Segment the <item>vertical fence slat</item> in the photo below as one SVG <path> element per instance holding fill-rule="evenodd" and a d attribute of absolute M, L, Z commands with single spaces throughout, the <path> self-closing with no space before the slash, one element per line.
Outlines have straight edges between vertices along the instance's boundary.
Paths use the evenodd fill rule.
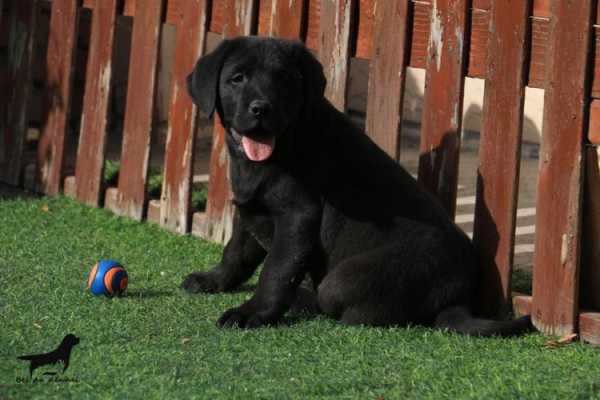
<path fill-rule="evenodd" d="M 273 0 L 270 30 L 270 35 L 282 38 L 293 39 L 302 39 L 303 20 L 305 7 L 305 0 Z"/>
<path fill-rule="evenodd" d="M 167 0 L 167 8 L 165 18 L 165 23 L 174 25 L 178 24 L 180 20 L 182 15 L 181 13 L 182 3 L 187 0 Z"/>
<path fill-rule="evenodd" d="M 510 283 L 512 268 L 518 188 L 521 131 L 522 131 L 528 35 L 528 18 L 532 2 L 524 0 L 503 0 L 492 3 L 488 40 L 487 77 L 484 96 L 482 130 L 481 134 L 473 240 L 478 250 L 483 271 L 479 303 L 484 314 L 492 316 L 506 317 L 510 309 L 511 288 Z"/>
<path fill-rule="evenodd" d="M 367 104 L 367 134 L 384 150 L 394 159 L 399 159 L 400 133 L 404 86 L 409 45 L 407 39 L 410 27 L 408 16 L 410 4 L 410 0 L 395 0 L 386 2 L 377 3 L 375 11 L 374 33 L 372 38 L 373 48 L 373 53 L 370 64 Z"/>
<path fill-rule="evenodd" d="M 373 40 L 375 19 L 375 13 L 377 10 L 377 6 L 387 7 L 388 2 L 378 2 L 375 0 L 360 0 L 357 21 L 357 25 L 355 29 L 355 44 L 352 56 L 358 58 L 367 59 L 371 59 L 372 57 L 373 48 L 376 42 Z M 391 4 L 403 4 L 397 2 L 397 0 L 392 0 Z M 410 46 L 407 46 L 405 51 L 409 52 Z M 412 10 L 413 6 L 409 4 L 409 10 Z M 410 21 L 407 21 L 409 25 L 405 28 L 410 28 Z M 397 37 L 393 39 L 396 41 L 401 38 Z M 407 2 L 410 4 L 410 0 Z"/>
<path fill-rule="evenodd" d="M 432 5 L 426 74 L 426 90 L 424 98 L 423 115 L 418 178 L 421 183 L 439 198 L 442 204 L 452 217 L 455 212 L 461 123 L 466 56 L 466 49 L 465 45 L 468 4 L 468 0 L 432 0 Z"/>
<path fill-rule="evenodd" d="M 8 47 L 8 93 L 3 95 L 2 108 L 2 115 L 0 115 L 0 147 L 4 150 L 0 152 L 0 180 L 16 186 L 20 182 L 22 163 L 22 155 L 27 129 L 27 107 L 32 85 L 32 62 L 34 34 L 37 11 L 37 0 L 22 0 L 11 4 L 10 12 L 7 19 L 10 28 Z"/>
<path fill-rule="evenodd" d="M 231 190 L 229 182 L 229 158 L 225 141 L 225 131 L 219 119 L 218 115 L 215 115 L 215 122 L 213 136 L 213 142 L 210 161 L 210 167 L 209 188 L 205 212 L 194 214 L 194 221 L 193 232 L 199 236 L 208 240 L 224 244 L 231 238 L 233 215 L 234 210 L 231 201 Z"/>
<path fill-rule="evenodd" d="M 308 0 L 308 5 L 306 29 L 305 45 L 310 49 L 318 52 L 319 46 L 319 35 L 321 20 L 320 1 L 316 0 Z"/>
<path fill-rule="evenodd" d="M 37 165 L 36 182 L 37 190 L 50 196 L 58 194 L 61 182 L 65 139 L 68 132 L 68 123 L 71 99 L 71 91 L 73 79 L 73 66 L 78 30 L 78 14 L 79 0 L 53 0 L 52 5 L 46 60 L 45 105 L 45 116 L 41 129 L 41 134 L 37 151 Z"/>
<path fill-rule="evenodd" d="M 275 17 L 274 13 L 276 12 L 275 7 L 276 0 L 270 1 L 259 1 L 258 14 L 258 25 L 256 30 L 258 36 L 267 36 L 272 35 L 271 33 L 273 21 Z"/>
<path fill-rule="evenodd" d="M 136 0 L 125 0 L 123 8 L 123 15 L 132 17 L 136 15 Z M 156 1 L 151 2 L 151 7 L 155 7 L 156 5 L 155 3 L 161 2 L 159 1 L 154 0 Z"/>
<path fill-rule="evenodd" d="M 225 131 L 216 115 L 213 137 L 213 144 L 211 152 L 210 166 L 209 189 L 206 208 L 206 212 L 194 215 L 194 223 L 193 232 L 206 239 L 223 243 L 227 241 L 231 235 L 231 231 L 233 216 L 233 207 L 230 200 L 231 196 L 231 191 L 228 179 L 229 160 L 225 140 Z M 255 29 L 253 17 L 257 11 L 257 3 L 252 0 L 239 1 L 235 0 L 228 0 L 225 4 L 223 19 L 223 36 L 227 38 L 249 34 Z"/>
<path fill-rule="evenodd" d="M 92 14 L 92 23 L 83 107 L 80 136 L 77 155 L 75 177 L 75 196 L 79 201 L 92 206 L 98 206 L 100 202 L 103 166 L 105 153 L 106 134 L 111 85 L 113 47 L 118 0 L 103 0 L 95 3 Z M 65 187 L 71 187 L 69 183 L 65 183 Z"/>
<path fill-rule="evenodd" d="M 207 13 L 207 0 L 193 0 L 181 4 L 181 19 L 177 27 L 173 74 L 173 80 L 170 110 L 170 118 L 166 144 L 164 172 L 164 179 L 162 189 L 160 211 L 160 225 L 174 232 L 183 233 L 188 232 L 190 223 L 190 192 L 192 176 L 192 160 L 197 111 L 192 102 L 187 92 L 186 77 L 192 71 L 194 64 L 203 51 L 205 44 Z"/>
<path fill-rule="evenodd" d="M 133 24 L 132 40 L 125 116 L 121 160 L 121 165 L 117 190 L 111 189 L 107 190 L 106 203 L 107 207 L 120 215 L 128 216 L 137 220 L 141 220 L 143 215 L 146 197 L 146 184 L 154 106 L 156 76 L 161 23 L 163 9 L 163 1 L 157 0 L 137 9 Z"/>
<path fill-rule="evenodd" d="M 575 331 L 578 309 L 579 269 L 583 174 L 583 143 L 586 123 L 584 119 L 589 103 L 588 87 L 590 74 L 589 61 L 591 38 L 591 24 L 596 0 L 581 0 L 576 2 L 554 1 L 551 7 L 551 30 L 546 62 L 546 75 L 543 130 L 537 193 L 537 209 L 533 283 L 533 295 L 532 318 L 536 327 L 546 333 L 561 335 Z"/>
<path fill-rule="evenodd" d="M 252 34 L 255 28 L 254 18 L 258 10 L 258 5 L 256 0 L 237 0 L 233 1 L 229 0 L 222 0 L 225 4 L 223 19 L 223 32 L 224 37 L 229 38 L 242 35 L 248 35 Z"/>
<path fill-rule="evenodd" d="M 320 9 L 319 57 L 324 68 L 324 72 L 327 79 L 327 86 L 324 94 L 338 110 L 344 111 L 346 106 L 347 82 L 351 45 L 351 34 L 353 17 L 356 10 L 356 0 L 321 0 Z"/>

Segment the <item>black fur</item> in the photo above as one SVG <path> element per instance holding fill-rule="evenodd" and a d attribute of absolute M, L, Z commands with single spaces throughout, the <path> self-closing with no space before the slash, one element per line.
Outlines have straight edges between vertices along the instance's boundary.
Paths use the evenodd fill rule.
<path fill-rule="evenodd" d="M 302 44 L 278 39 L 238 38 L 225 41 L 212 53 L 201 58 L 188 80 L 190 95 L 203 112 L 209 115 L 216 108 L 226 130 L 226 141 L 231 158 L 230 175 L 237 212 L 234 221 L 233 236 L 225 248 L 221 262 L 209 272 L 193 272 L 181 285 L 189 292 L 220 292 L 234 289 L 246 281 L 264 260 L 264 264 L 254 296 L 238 307 L 226 311 L 218 321 L 219 326 L 251 328 L 276 323 L 296 301 L 298 285 L 307 277 L 311 278 L 321 312 L 348 324 L 391 325 L 423 324 L 475 335 L 512 335 L 531 329 L 529 316 L 513 322 L 476 319 L 471 314 L 479 269 L 470 240 L 450 219 L 444 209 L 404 169 L 381 150 L 342 113 L 336 110 L 323 96 L 325 80 L 320 64 Z M 268 159 L 259 162 L 250 160 L 241 143 L 249 138 L 256 141 L 274 138 L 274 150 Z M 253 104 L 265 105 L 257 113 Z"/>
<path fill-rule="evenodd" d="M 42 366 L 59 363 L 63 363 L 63 372 L 69 367 L 70 354 L 73 347 L 79 343 L 80 339 L 72 334 L 68 334 L 63 339 L 57 349 L 47 353 L 32 355 L 19 356 L 18 359 L 30 361 L 29 371 L 31 377 L 35 369 Z"/>

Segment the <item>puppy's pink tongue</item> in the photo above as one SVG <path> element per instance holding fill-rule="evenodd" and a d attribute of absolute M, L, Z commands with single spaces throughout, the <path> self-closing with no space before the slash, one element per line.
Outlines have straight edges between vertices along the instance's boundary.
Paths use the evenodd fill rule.
<path fill-rule="evenodd" d="M 262 139 L 252 139 L 246 136 L 242 136 L 242 145 L 245 153 L 248 158 L 253 161 L 263 161 L 269 158 L 273 152 L 274 138 L 275 137 L 271 137 Z"/>

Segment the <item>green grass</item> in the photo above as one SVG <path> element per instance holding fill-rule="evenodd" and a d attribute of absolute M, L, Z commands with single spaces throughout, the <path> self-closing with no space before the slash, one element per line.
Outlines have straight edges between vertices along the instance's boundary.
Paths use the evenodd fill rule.
<path fill-rule="evenodd" d="M 423 398 L 429 399 L 486 398 L 600 398 L 600 355 L 597 349 L 579 343 L 553 350 L 544 348 L 545 337 L 536 334 L 514 339 L 477 339 L 423 328 L 391 329 L 347 327 L 322 317 L 288 319 L 285 326 L 250 331 L 218 329 L 214 324 L 220 313 L 246 299 L 251 293 L 188 296 L 177 288 L 181 280 L 191 270 L 208 268 L 219 259 L 221 248 L 192 237 L 175 236 L 149 224 L 139 224 L 63 198 L 0 200 L 0 398 L 126 398 L 161 399 L 165 398 L 238 399 L 259 398 L 286 399 L 330 398 L 383 399 Z M 27 365 L 15 356 L 52 350 L 67 332 L 83 338 L 73 352 L 69 370 L 55 381 L 44 381 L 41 370 L 36 382 L 27 381 Z M 114 299 L 94 297 L 85 291 L 86 275 L 96 260 L 110 257 L 122 261 L 130 275 L 129 297 Z"/>

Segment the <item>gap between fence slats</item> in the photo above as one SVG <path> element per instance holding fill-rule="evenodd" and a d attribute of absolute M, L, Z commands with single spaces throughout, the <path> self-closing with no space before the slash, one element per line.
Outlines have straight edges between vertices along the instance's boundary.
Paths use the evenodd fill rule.
<path fill-rule="evenodd" d="M 585 152 L 585 160 L 583 212 L 582 238 L 600 238 L 600 147 L 596 146 L 586 146 L 584 150 Z M 579 303 L 581 308 L 595 310 L 600 310 L 600 265 L 600 247 L 597 240 L 583 240 L 582 243 L 580 269 L 580 298 Z M 600 345 L 600 340 L 595 341 Z"/>

